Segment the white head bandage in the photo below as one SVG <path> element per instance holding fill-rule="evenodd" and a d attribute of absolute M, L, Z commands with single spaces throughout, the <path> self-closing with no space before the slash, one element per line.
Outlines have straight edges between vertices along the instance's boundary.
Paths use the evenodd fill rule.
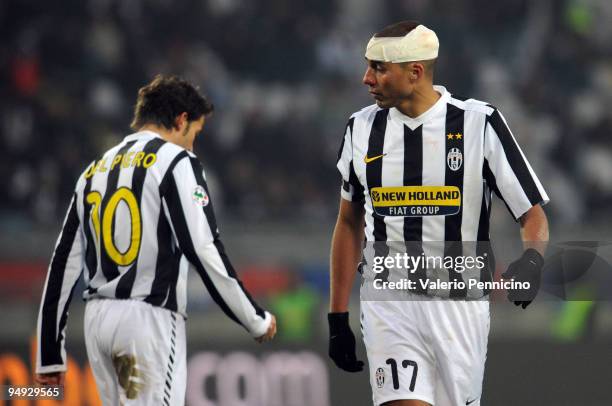
<path fill-rule="evenodd" d="M 419 25 L 403 37 L 372 37 L 367 45 L 366 50 L 365 57 L 370 60 L 397 63 L 436 59 L 438 55 L 439 42 L 435 32 L 422 25 Z"/>

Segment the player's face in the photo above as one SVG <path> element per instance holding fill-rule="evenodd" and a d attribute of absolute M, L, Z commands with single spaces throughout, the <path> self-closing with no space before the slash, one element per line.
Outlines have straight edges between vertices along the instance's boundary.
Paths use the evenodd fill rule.
<path fill-rule="evenodd" d="M 403 68 L 400 64 L 387 62 L 374 61 L 365 59 L 368 65 L 363 79 L 363 83 L 368 86 L 369 93 L 373 96 L 378 106 L 382 108 L 388 108 L 395 107 L 410 97 L 413 92 L 414 85 L 407 70 Z"/>

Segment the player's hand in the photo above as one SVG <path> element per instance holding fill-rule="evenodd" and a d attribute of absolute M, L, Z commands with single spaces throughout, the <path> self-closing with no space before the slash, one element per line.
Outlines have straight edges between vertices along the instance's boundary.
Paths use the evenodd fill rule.
<path fill-rule="evenodd" d="M 271 322 L 266 333 L 263 335 L 254 339 L 259 343 L 261 343 L 269 341 L 273 339 L 276 334 L 277 330 L 276 323 L 276 319 L 274 315 L 271 315 Z"/>
<path fill-rule="evenodd" d="M 513 302 L 517 306 L 521 305 L 524 310 L 535 298 L 539 290 L 541 282 L 542 269 L 544 264 L 544 259 L 538 251 L 532 248 L 528 248 L 523 254 L 521 258 L 510 264 L 507 271 L 501 275 L 505 280 L 513 279 L 518 282 L 529 282 L 530 286 L 529 290 L 521 289 L 508 290 L 508 299 Z"/>
<path fill-rule="evenodd" d="M 350 328 L 348 317 L 348 312 L 342 313 L 328 313 L 328 320 L 330 333 L 329 346 L 329 356 L 339 368 L 349 372 L 358 372 L 363 370 L 364 362 L 356 359 L 356 343 L 354 335 Z"/>
<path fill-rule="evenodd" d="M 35 376 L 35 382 L 42 386 L 46 386 L 50 385 L 55 386 L 60 386 L 64 385 L 65 377 L 65 372 L 51 372 L 53 373 L 37 374 Z"/>

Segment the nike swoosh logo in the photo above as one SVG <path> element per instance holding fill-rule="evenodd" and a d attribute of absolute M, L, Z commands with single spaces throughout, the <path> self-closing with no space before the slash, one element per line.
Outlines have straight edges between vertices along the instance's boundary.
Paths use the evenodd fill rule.
<path fill-rule="evenodd" d="M 464 404 L 469 405 L 476 401 L 477 400 L 479 399 L 477 398 L 470 401 L 468 401 Z"/>
<path fill-rule="evenodd" d="M 379 155 L 372 157 L 368 157 L 367 154 L 364 158 L 364 161 L 366 164 L 381 158 L 387 155 L 386 153 L 384 154 Z"/>

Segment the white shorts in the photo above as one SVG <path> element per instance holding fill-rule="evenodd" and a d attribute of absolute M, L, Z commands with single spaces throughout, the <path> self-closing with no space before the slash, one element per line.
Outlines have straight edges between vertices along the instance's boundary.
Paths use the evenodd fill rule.
<path fill-rule="evenodd" d="M 103 406 L 158 405 L 184 405 L 186 385 L 186 352 L 185 323 L 182 316 L 168 310 L 135 300 L 94 299 L 89 301 L 86 306 L 84 322 L 86 347 L 89 359 Z"/>
<path fill-rule="evenodd" d="M 455 301 L 420 296 L 421 301 L 361 301 L 362 332 L 369 362 L 370 380 L 375 406 L 394 400 L 417 399 L 436 406 L 478 406 L 480 403 L 490 321 L 488 300 L 470 301 Z"/>

